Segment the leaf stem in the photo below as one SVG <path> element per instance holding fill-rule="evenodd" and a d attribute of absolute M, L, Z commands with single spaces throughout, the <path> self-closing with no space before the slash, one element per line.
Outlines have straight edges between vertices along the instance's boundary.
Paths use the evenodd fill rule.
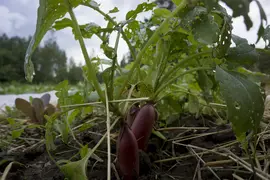
<path fill-rule="evenodd" d="M 167 71 L 167 72 L 163 77 L 159 83 L 160 84 L 162 85 L 163 84 L 168 80 L 166 79 L 170 79 L 170 76 L 175 73 L 178 73 L 176 72 L 180 69 L 178 68 L 182 68 L 183 65 L 198 57 L 203 56 L 211 55 L 212 51 L 204 51 L 206 52 L 202 52 L 189 56 L 181 61 L 172 68 L 171 70 Z"/>
<path fill-rule="evenodd" d="M 106 122 L 107 132 L 107 179 L 110 180 L 111 178 L 111 148 L 110 131 L 110 119 L 109 102 L 107 89 L 105 86 L 105 90 L 106 106 L 106 110 L 107 118 Z M 113 70 L 112 73 L 113 75 Z"/>
<path fill-rule="evenodd" d="M 148 47 L 152 45 L 152 44 L 157 42 L 159 38 L 159 36 L 164 27 L 168 24 L 170 19 L 174 17 L 177 13 L 185 7 L 187 3 L 187 0 L 182 0 L 181 4 L 179 4 L 179 5 L 162 23 L 159 27 L 150 38 L 139 53 L 137 55 L 133 65 L 129 72 L 127 77 L 124 81 L 122 86 L 117 96 L 115 97 L 118 99 L 125 88 L 133 73 L 136 67 L 139 66 L 139 65 L 144 54 L 148 48 Z"/>
<path fill-rule="evenodd" d="M 164 83 L 159 87 L 155 93 L 154 97 L 157 97 L 160 92 L 171 84 L 172 84 L 172 82 L 176 80 L 180 77 L 193 72 L 200 70 L 210 70 L 213 68 L 207 67 L 197 67 L 199 68 L 194 68 L 186 71 L 183 73 L 179 74 L 179 75 L 169 79 L 166 83 Z"/>
<path fill-rule="evenodd" d="M 78 36 L 79 43 L 81 47 L 82 52 L 84 56 L 85 60 L 86 63 L 88 68 L 88 72 L 92 78 L 93 85 L 97 92 L 102 102 L 105 103 L 105 99 L 101 88 L 99 83 L 96 77 L 96 75 L 94 67 L 93 67 L 87 51 L 82 35 L 76 18 L 71 6 L 69 0 L 64 0 L 66 7 L 67 5 L 68 11 L 72 20 L 75 32 Z"/>
<path fill-rule="evenodd" d="M 116 66 L 117 60 L 117 51 L 120 38 L 121 28 L 119 28 L 118 34 L 116 40 L 114 49 L 114 53 L 112 65 L 111 75 L 110 79 L 111 78 L 109 82 L 110 82 L 109 88 L 109 92 L 110 96 L 109 97 L 111 101 L 113 99 L 114 89 L 114 74 Z"/>

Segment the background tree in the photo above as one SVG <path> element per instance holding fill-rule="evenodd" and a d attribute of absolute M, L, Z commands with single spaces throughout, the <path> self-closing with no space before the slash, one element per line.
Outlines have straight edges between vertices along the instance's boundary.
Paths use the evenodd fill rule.
<path fill-rule="evenodd" d="M 53 37 L 46 41 L 43 47 L 38 47 L 32 56 L 32 60 L 35 67 L 35 75 L 32 83 L 57 83 L 67 79 L 73 84 L 83 80 L 81 65 L 77 66 L 74 59 L 70 60 L 70 65 L 68 64 L 66 55 L 65 51 L 61 49 Z M 4 34 L 0 36 L 0 83 L 7 83 L 13 81 L 15 81 L 23 83 L 27 83 L 25 79 L 24 66 L 24 60 L 26 51 L 31 38 L 24 38 L 16 36 L 11 38 Z"/>
<path fill-rule="evenodd" d="M 81 67 L 83 66 L 81 64 L 78 66 L 77 67 L 73 58 L 70 58 L 69 63 L 68 78 L 68 79 L 70 82 L 71 83 L 75 83 L 81 81 L 83 81 L 83 72 Z"/>

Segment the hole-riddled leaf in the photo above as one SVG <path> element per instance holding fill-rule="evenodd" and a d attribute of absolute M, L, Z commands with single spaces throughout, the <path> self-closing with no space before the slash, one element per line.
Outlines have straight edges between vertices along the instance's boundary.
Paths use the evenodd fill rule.
<path fill-rule="evenodd" d="M 191 30 L 195 38 L 196 39 L 200 42 L 206 44 L 211 44 L 218 41 L 219 32 L 219 28 L 212 15 L 208 14 L 207 10 L 205 7 L 197 6 L 192 11 L 188 12 L 186 16 L 183 19 L 181 23 L 183 27 L 187 30 Z"/>
<path fill-rule="evenodd" d="M 253 45 L 249 45 L 247 40 L 243 38 L 241 38 L 235 35 L 232 35 L 232 38 L 234 42 L 236 45 L 236 47 L 230 48 L 228 52 L 227 60 L 234 62 L 232 63 L 242 64 L 240 65 L 247 64 L 252 64 L 258 61 L 259 55 L 256 51 L 255 46 Z"/>
<path fill-rule="evenodd" d="M 227 72 L 217 66 L 216 71 L 216 79 L 220 84 L 220 88 L 226 102 L 227 106 L 228 114 L 228 118 L 232 124 L 235 133 L 238 139 L 244 140 L 243 137 L 245 137 L 245 133 L 251 130 L 254 130 L 256 134 L 256 132 L 263 114 L 264 108 L 264 101 L 262 95 L 258 86 L 254 83 L 248 80 L 242 75 L 238 73 L 234 72 Z"/>
<path fill-rule="evenodd" d="M 227 53 L 230 47 L 231 43 L 232 25 L 231 26 L 232 21 L 231 20 L 231 16 L 229 16 L 226 10 L 226 9 L 219 5 L 219 6 L 216 7 L 221 13 L 218 15 L 222 16 L 222 21 L 223 21 L 221 25 L 222 26 L 220 31 L 221 31 L 219 38 L 218 45 L 216 49 L 215 49 L 217 53 L 217 57 L 219 58 L 224 57 Z"/>
<path fill-rule="evenodd" d="M 210 15 L 203 17 L 198 23 L 197 20 L 193 27 L 193 31 L 192 29 L 195 38 L 200 42 L 206 44 L 211 44 L 215 42 L 217 42 L 219 33 L 219 28 L 217 23 L 216 23 L 211 15 Z"/>

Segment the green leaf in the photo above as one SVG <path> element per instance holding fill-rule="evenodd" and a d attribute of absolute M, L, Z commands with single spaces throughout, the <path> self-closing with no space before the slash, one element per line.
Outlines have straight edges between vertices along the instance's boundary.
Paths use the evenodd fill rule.
<path fill-rule="evenodd" d="M 234 132 L 239 139 L 243 142 L 243 137 L 247 131 L 252 130 L 257 134 L 257 129 L 262 118 L 263 113 L 264 109 L 264 101 L 261 93 L 259 87 L 254 83 L 248 80 L 242 75 L 238 73 L 234 72 L 227 72 L 217 66 L 216 69 L 216 80 L 219 81 L 221 92 L 223 94 L 225 101 L 227 105 L 228 117 L 229 121 L 232 123 Z"/>
<path fill-rule="evenodd" d="M 152 130 L 152 133 L 161 139 L 165 141 L 167 140 L 165 136 L 160 132 L 158 131 Z"/>
<path fill-rule="evenodd" d="M 15 126 L 15 120 L 12 118 L 7 118 L 8 123 L 13 126 L 14 124 Z"/>
<path fill-rule="evenodd" d="M 219 0 L 201 0 L 203 1 L 205 6 L 208 10 L 209 11 L 210 11 L 214 8 L 212 7 L 218 7 L 219 6 L 218 1 Z"/>
<path fill-rule="evenodd" d="M 207 9 L 204 7 L 200 6 L 196 6 L 193 10 L 189 11 L 184 17 L 181 23 L 182 27 L 186 29 L 187 30 L 191 30 L 193 35 L 196 40 L 204 44 L 211 44 L 218 41 L 219 32 L 219 28 L 212 15 L 208 14 Z"/>
<path fill-rule="evenodd" d="M 97 24 L 93 22 L 91 22 L 86 24 L 80 25 L 79 25 L 81 33 L 84 38 L 91 38 L 94 34 L 101 38 L 101 32 L 109 32 L 109 33 L 113 31 L 113 28 L 102 28 Z M 72 29 L 73 34 L 76 40 L 78 39 L 78 36 L 77 36 L 73 27 L 73 25 L 72 20 L 68 18 L 65 18 L 58 21 L 56 21 L 53 27 L 54 29 L 59 30 L 69 27 L 73 28 Z"/>
<path fill-rule="evenodd" d="M 8 167 L 7 165 L 1 177 L 1 180 L 6 180 L 6 178 L 12 166 L 12 164 L 15 162 L 10 162 L 8 165 Z"/>
<path fill-rule="evenodd" d="M 163 17 L 165 18 L 169 16 L 170 16 L 171 13 L 172 12 L 165 8 L 158 8 L 153 11 L 155 13 L 153 14 L 159 17 Z"/>
<path fill-rule="evenodd" d="M 68 82 L 69 81 L 65 80 L 61 82 L 55 87 L 56 92 L 57 91 L 55 94 L 58 98 L 58 104 L 61 106 L 68 105 L 69 103 L 67 99 L 68 95 L 69 85 L 68 87 Z"/>
<path fill-rule="evenodd" d="M 80 110 L 78 109 L 76 109 L 68 113 L 68 115 L 67 119 L 69 124 L 73 124 L 71 123 L 75 120 L 76 116 L 80 113 Z"/>
<path fill-rule="evenodd" d="M 255 2 L 256 2 L 260 12 L 260 17 L 261 21 L 260 26 L 257 33 L 258 37 L 256 43 L 258 43 L 260 39 L 263 35 L 264 34 L 264 30 L 263 21 L 266 21 L 267 23 L 267 17 L 263 8 L 261 4 L 258 0 L 255 0 Z"/>
<path fill-rule="evenodd" d="M 55 137 L 55 133 L 53 131 L 54 127 L 54 123 L 56 119 L 56 114 L 53 114 L 55 115 L 49 117 L 49 116 L 46 115 L 44 116 L 47 121 L 46 125 L 45 126 L 46 129 L 45 134 L 45 140 L 46 148 L 48 151 L 55 150 L 56 148 L 55 144 L 54 143 Z"/>
<path fill-rule="evenodd" d="M 182 1 L 183 0 L 172 0 L 173 3 L 178 6 Z"/>
<path fill-rule="evenodd" d="M 145 83 L 147 84 L 151 84 L 153 89 L 156 91 L 159 86 L 161 82 L 161 77 L 166 78 L 164 74 L 168 60 L 168 58 L 170 50 L 170 45 L 171 41 L 166 41 L 162 38 L 157 42 L 156 47 L 155 57 L 153 60 L 152 65 L 150 65 L 147 76 L 144 80 Z"/>
<path fill-rule="evenodd" d="M 197 71 L 198 75 L 198 83 L 200 87 L 203 91 L 210 91 L 213 86 L 213 84 L 211 80 L 208 76 L 206 72 L 207 71 L 199 70 L 201 71 Z"/>
<path fill-rule="evenodd" d="M 202 19 L 196 22 L 193 27 L 192 31 L 194 35 L 195 39 L 196 39 L 200 42 L 204 44 L 210 44 L 214 43 L 218 41 L 219 32 L 219 28 L 217 23 L 215 22 L 213 17 L 211 15 L 207 15 L 209 16 L 202 17 Z"/>
<path fill-rule="evenodd" d="M 263 36 L 262 36 L 264 41 L 267 42 L 267 40 L 269 44 L 270 40 L 270 25 L 269 25 L 265 28 L 264 32 Z"/>
<path fill-rule="evenodd" d="M 14 161 L 12 163 L 11 161 L 8 165 L 7 167 L 6 165 L 4 172 L 3 171 L 2 175 L 0 179 L 2 180 L 6 180 L 9 172 L 10 171 L 13 164 L 18 164 L 16 165 L 24 166 L 24 165 L 18 162 Z M 1 162 L 2 162 L 1 160 L 0 165 L 2 165 Z"/>
<path fill-rule="evenodd" d="M 84 107 L 82 110 L 82 116 L 86 116 L 90 113 L 93 112 L 93 107 L 91 106 L 87 106 L 89 107 Z"/>
<path fill-rule="evenodd" d="M 247 29 L 248 31 L 253 25 L 253 24 L 248 14 L 249 12 L 249 6 L 251 1 L 249 0 L 222 0 L 225 4 L 233 10 L 233 12 L 232 16 L 235 17 L 242 16 L 244 17 L 244 21 Z"/>
<path fill-rule="evenodd" d="M 189 29 L 190 27 L 193 23 L 193 21 L 194 21 L 204 15 L 207 15 L 208 13 L 206 8 L 201 6 L 196 6 L 196 7 L 187 13 L 182 20 L 181 24 L 185 29 Z"/>
<path fill-rule="evenodd" d="M 59 30 L 69 27 L 73 27 L 72 20 L 68 18 L 63 18 L 63 19 L 56 21 L 55 22 L 53 26 L 53 27 L 55 30 Z"/>
<path fill-rule="evenodd" d="M 226 9 L 219 5 L 215 8 L 221 13 L 218 15 L 222 16 L 222 21 L 223 21 L 221 25 L 220 36 L 218 43 L 218 45 L 215 50 L 218 58 L 223 58 L 227 53 L 231 45 L 231 41 L 232 27 L 232 22 L 231 18 L 228 14 L 226 10 Z"/>
<path fill-rule="evenodd" d="M 64 119 L 64 122 L 59 120 L 60 121 L 55 122 L 54 125 L 55 129 L 62 135 L 62 141 L 66 143 L 68 142 L 68 139 L 70 130 L 69 125 L 66 119 L 65 121 Z M 63 118 L 65 119 L 65 117 Z"/>
<path fill-rule="evenodd" d="M 114 48 L 111 47 L 107 44 L 103 43 L 99 46 L 103 49 L 105 55 L 109 58 L 112 59 L 116 56 L 115 51 L 114 53 Z"/>
<path fill-rule="evenodd" d="M 93 127 L 95 124 L 91 123 L 83 123 L 81 127 L 79 129 L 80 132 L 82 132 Z"/>
<path fill-rule="evenodd" d="M 94 151 L 90 149 L 89 148 L 87 152 L 82 159 L 74 162 L 70 162 L 66 164 L 61 166 L 60 168 L 63 173 L 64 173 L 65 177 L 71 180 L 76 180 L 78 179 L 83 180 L 87 180 L 86 171 L 87 166 L 88 162 L 88 160 L 91 156 L 95 156 L 95 157 L 100 160 L 97 161 L 103 162 L 102 159 L 101 159 L 93 154 Z"/>
<path fill-rule="evenodd" d="M 267 21 L 267 17 L 263 8 L 261 4 L 258 0 L 255 0 L 255 1 L 257 4 L 260 12 L 260 16 L 261 20 L 263 20 Z"/>
<path fill-rule="evenodd" d="M 113 8 L 115 9 L 110 10 L 109 13 L 114 13 L 119 12 L 119 9 L 116 7 Z"/>
<path fill-rule="evenodd" d="M 80 25 L 80 29 L 82 34 L 84 38 L 91 38 L 95 33 L 99 38 L 100 36 L 100 32 L 105 32 L 107 31 L 103 31 L 103 30 L 100 26 L 93 22 L 89 22 L 91 23 L 88 23 L 84 25 Z M 74 28 L 73 30 L 73 34 L 75 35 L 75 39 L 79 39 L 78 38 L 76 34 Z M 108 32 L 113 32 L 112 31 L 112 29 L 109 31 L 108 29 Z"/>
<path fill-rule="evenodd" d="M 112 67 L 110 67 L 106 69 L 102 72 L 102 78 L 105 84 L 108 85 L 110 84 L 110 77 L 112 69 Z"/>
<path fill-rule="evenodd" d="M 140 97 L 148 97 L 152 96 L 154 92 L 153 88 L 151 84 L 147 84 L 143 82 L 142 82 L 137 85 L 140 93 Z"/>
<path fill-rule="evenodd" d="M 76 94 L 70 95 L 69 94 L 68 99 L 70 99 L 70 103 L 73 104 L 79 104 L 84 103 L 84 99 L 83 95 L 79 92 L 74 93 Z"/>
<path fill-rule="evenodd" d="M 188 103 L 189 112 L 192 113 L 198 113 L 199 111 L 200 106 L 199 105 L 199 101 L 197 97 L 193 95 L 189 94 L 188 99 L 189 100 Z"/>
<path fill-rule="evenodd" d="M 64 1 L 60 0 L 40 0 L 39 2 L 39 6 L 37 15 L 36 28 L 33 38 L 32 38 L 28 47 L 27 50 L 25 57 L 25 63 L 24 67 L 25 69 L 26 79 L 31 82 L 33 78 L 34 71 L 34 67 L 32 62 L 31 60 L 31 56 L 32 54 L 39 44 L 44 36 L 51 27 L 56 20 L 62 18 L 67 12 L 68 11 L 64 3 Z M 88 2 L 88 0 L 72 0 L 74 1 L 69 1 L 71 2 L 71 6 L 74 7 L 78 6 L 80 2 Z"/>
<path fill-rule="evenodd" d="M 80 149 L 80 154 L 82 160 L 87 154 L 88 152 L 88 144 L 87 144 Z"/>
<path fill-rule="evenodd" d="M 61 166 L 61 170 L 65 176 L 65 178 L 68 178 L 70 180 L 86 180 L 88 179 L 86 175 L 86 168 L 88 160 L 88 158 L 84 158 L 82 159 L 74 162 L 70 162 L 66 164 Z"/>
<path fill-rule="evenodd" d="M 266 74 L 259 72 L 249 71 L 251 70 L 246 69 L 243 67 L 238 67 L 237 69 L 237 73 L 238 72 L 245 75 L 248 79 L 252 81 L 252 82 L 259 83 L 267 79 L 269 79 L 269 76 Z"/>
<path fill-rule="evenodd" d="M 133 10 L 129 11 L 126 15 L 126 20 L 132 19 L 136 19 L 137 15 L 142 12 L 148 11 L 153 9 L 156 5 L 155 3 L 148 3 L 144 2 L 144 3 L 139 4 L 135 10 Z"/>
<path fill-rule="evenodd" d="M 21 136 L 21 135 L 24 131 L 23 127 L 22 129 L 13 130 L 12 133 L 12 138 L 15 139 Z"/>
<path fill-rule="evenodd" d="M 259 55 L 256 50 L 254 45 L 249 45 L 247 40 L 243 38 L 241 38 L 235 35 L 232 35 L 232 38 L 234 42 L 236 45 L 236 47 L 230 48 L 227 55 L 226 59 L 233 62 L 233 63 L 237 63 L 241 65 L 246 64 L 252 64 L 258 61 L 259 59 Z"/>
<path fill-rule="evenodd" d="M 179 99 L 183 98 L 183 95 L 179 97 L 178 95 L 177 97 L 173 94 L 171 94 L 163 97 L 161 102 L 159 103 L 158 104 L 157 109 L 160 115 L 159 114 L 160 119 L 166 120 L 166 124 L 167 122 L 169 125 L 168 118 L 170 117 L 174 114 L 177 114 L 177 117 L 179 117 L 178 114 L 181 113 L 182 109 L 182 107 L 179 101 Z"/>

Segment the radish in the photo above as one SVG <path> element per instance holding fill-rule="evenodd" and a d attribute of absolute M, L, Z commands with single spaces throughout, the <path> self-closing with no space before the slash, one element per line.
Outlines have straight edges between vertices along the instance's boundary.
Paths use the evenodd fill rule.
<path fill-rule="evenodd" d="M 131 127 L 136 116 L 140 110 L 139 106 L 137 105 L 139 104 L 136 104 L 132 105 L 127 115 L 127 118 L 126 116 L 128 126 Z"/>
<path fill-rule="evenodd" d="M 137 140 L 138 146 L 138 148 L 145 151 L 147 147 L 147 144 L 153 128 L 155 121 L 157 118 L 157 113 L 153 105 L 153 104 L 148 103 L 144 105 L 137 114 L 135 118 L 131 127 L 132 131 L 134 134 Z"/>
<path fill-rule="evenodd" d="M 123 176 L 123 180 L 133 180 L 138 178 L 139 174 L 139 160 L 138 145 L 135 137 L 131 130 L 127 124 L 128 123 L 124 123 L 121 129 L 118 137 L 117 146 L 117 164 L 120 170 L 120 174 Z"/>

